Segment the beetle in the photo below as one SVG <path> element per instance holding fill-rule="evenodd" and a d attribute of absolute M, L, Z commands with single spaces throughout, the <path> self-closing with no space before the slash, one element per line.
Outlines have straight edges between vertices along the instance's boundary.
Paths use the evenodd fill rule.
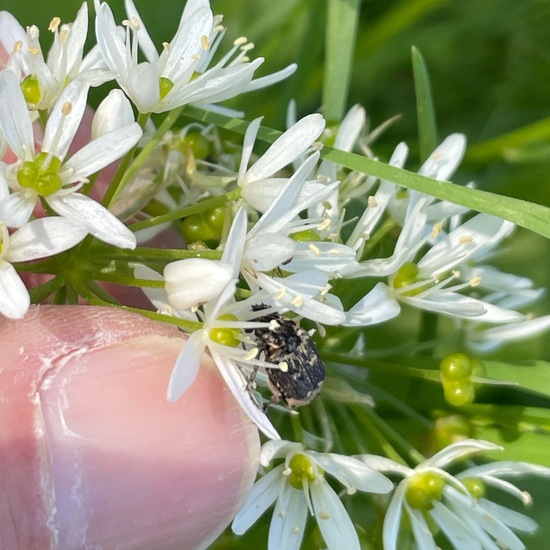
<path fill-rule="evenodd" d="M 294 321 L 283 317 L 276 312 L 254 318 L 253 321 L 270 323 L 270 327 L 250 329 L 246 331 L 254 333 L 257 348 L 267 362 L 277 365 L 277 368 L 267 368 L 268 385 L 272 393 L 271 403 L 282 401 L 289 409 L 309 404 L 319 393 L 325 377 L 325 366 L 309 333 Z M 253 311 L 260 311 L 268 307 L 263 304 L 252 306 Z M 253 373 L 249 387 L 253 382 L 255 373 Z"/>

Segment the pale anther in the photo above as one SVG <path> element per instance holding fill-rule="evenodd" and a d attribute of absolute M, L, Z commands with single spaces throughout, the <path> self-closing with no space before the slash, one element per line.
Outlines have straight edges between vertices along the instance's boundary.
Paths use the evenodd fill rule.
<path fill-rule="evenodd" d="M 51 19 L 48 29 L 48 30 L 52 32 L 55 32 L 59 26 L 61 22 L 61 21 L 60 17 L 57 17 L 57 16 Z"/>

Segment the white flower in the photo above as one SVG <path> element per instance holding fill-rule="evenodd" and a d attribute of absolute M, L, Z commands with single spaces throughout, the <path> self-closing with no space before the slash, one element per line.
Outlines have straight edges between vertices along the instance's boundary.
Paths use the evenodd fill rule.
<path fill-rule="evenodd" d="M 35 260 L 60 253 L 72 247 L 82 240 L 88 234 L 85 226 L 77 222 L 60 217 L 49 217 L 30 222 L 10 235 L 6 226 L 0 220 L 0 313 L 10 318 L 18 319 L 23 317 L 27 311 L 30 303 L 30 299 L 28 291 L 11 263 Z"/>
<path fill-rule="evenodd" d="M 443 469 L 450 464 L 478 452 L 500 450 L 498 446 L 485 441 L 469 439 L 452 444 L 413 469 L 385 458 L 364 454 L 356 458 L 373 468 L 386 473 L 394 473 L 404 477 L 397 487 L 389 504 L 384 522 L 383 537 L 384 550 L 395 550 L 399 547 L 399 536 L 403 514 L 407 515 L 417 549 L 436 549 L 433 530 L 436 525 L 456 550 L 521 550 L 525 548 L 514 531 L 533 533 L 537 527 L 536 522 L 524 515 L 491 502 L 483 497 L 485 485 L 489 485 L 503 490 L 519 498 L 525 504 L 530 504 L 530 496 L 499 477 L 532 474 L 550 476 L 549 468 L 521 462 L 497 462 L 467 469 L 454 477 Z"/>
<path fill-rule="evenodd" d="M 51 208 L 62 216 L 73 219 L 85 224 L 92 235 L 108 243 L 125 248 L 132 248 L 136 246 L 135 236 L 126 226 L 105 208 L 90 198 L 76 192 L 89 176 L 121 157 L 133 147 L 142 135 L 141 127 L 135 122 L 104 134 L 86 145 L 69 158 L 65 160 L 84 113 L 89 85 L 79 80 L 73 81 L 66 87 L 52 111 L 46 125 L 41 152 L 35 153 L 35 142 L 31 118 L 15 75 L 9 70 L 0 72 L 0 125 L 8 142 L 18 159 L 16 163 L 6 166 L 0 177 L 6 177 L 8 184 L 16 191 L 0 201 L 0 219 L 10 227 L 20 227 L 29 220 L 39 196 L 43 196 Z"/>
<path fill-rule="evenodd" d="M 187 2 L 175 35 L 170 43 L 166 43 L 161 54 L 159 55 L 132 1 L 124 0 L 129 20 L 125 21 L 126 31 L 122 36 L 118 31 L 111 11 L 108 5 L 95 0 L 96 12 L 96 32 L 98 44 L 108 66 L 114 73 L 119 84 L 141 113 L 155 113 L 166 112 L 188 103 L 201 104 L 219 102 L 245 92 L 274 83 L 295 71 L 295 65 L 255 82 L 251 80 L 255 71 L 264 60 L 259 58 L 249 62 L 245 56 L 250 47 L 245 41 L 237 41 L 233 49 L 211 68 L 206 69 L 207 62 L 212 58 L 208 51 L 217 48 L 222 27 L 217 25 L 207 0 L 195 0 Z M 147 61 L 138 62 L 138 44 L 144 54 Z M 239 48 L 241 53 L 232 58 Z"/>
<path fill-rule="evenodd" d="M 90 85 L 97 86 L 112 78 L 101 57 L 98 48 L 94 47 L 86 56 L 82 55 L 87 35 L 88 17 L 87 3 L 83 3 L 73 24 L 62 24 L 58 17 L 53 18 L 48 29 L 54 34 L 52 46 L 45 60 L 39 41 L 39 29 L 33 25 L 25 30 L 9 12 L 0 12 L 0 41 L 10 56 L 7 65 L 22 81 L 28 103 L 37 109 L 43 110 L 51 108 L 69 82 L 78 78 L 86 80 Z"/>
<path fill-rule="evenodd" d="M 358 491 L 381 494 L 387 493 L 394 487 L 386 477 L 354 458 L 332 453 L 320 453 L 305 450 L 301 444 L 285 441 L 270 441 L 263 445 L 260 457 L 260 464 L 266 468 L 273 459 L 284 458 L 283 462 L 259 479 L 253 487 L 245 504 L 232 522 L 232 531 L 237 534 L 243 534 L 275 502 L 275 507 L 270 525 L 268 546 L 269 550 L 297 550 L 302 542 L 308 510 L 316 519 L 328 550 L 359 550 L 360 546 L 358 537 L 352 522 L 338 495 L 325 479 L 325 471 L 346 487 L 348 495 Z"/>
<path fill-rule="evenodd" d="M 179 399 L 195 380 L 205 350 L 209 351 L 227 385 L 243 409 L 267 437 L 274 439 L 281 438 L 252 395 L 249 382 L 243 374 L 243 370 L 251 373 L 259 368 L 277 368 L 276 366 L 256 358 L 257 350 L 246 349 L 246 329 L 265 327 L 265 323 L 249 322 L 259 315 L 252 310 L 252 306 L 262 303 L 262 296 L 254 296 L 244 301 L 235 303 L 234 299 L 243 243 L 243 224 L 233 224 L 220 262 L 205 260 L 199 265 L 202 277 L 197 277 L 192 268 L 198 265 L 196 259 L 182 260 L 173 268 L 179 272 L 176 286 L 186 291 L 182 297 L 182 303 L 197 303 L 204 294 L 205 285 L 212 298 L 203 305 L 202 313 L 197 311 L 198 317 L 203 321 L 202 328 L 191 334 L 175 364 L 169 383 L 167 395 L 170 402 Z M 189 319 L 189 314 L 181 311 L 174 312 L 168 307 L 164 294 L 157 290 L 145 292 L 159 310 L 178 315 Z M 159 279 L 159 275 L 140 265 L 135 271 L 136 278 Z M 230 282 L 223 286 L 229 272 Z"/>
<path fill-rule="evenodd" d="M 250 168 L 248 167 L 257 133 L 262 119 L 258 118 L 251 122 L 245 134 L 238 178 L 238 184 L 242 189 L 242 196 L 253 206 L 261 212 L 265 212 L 281 192 L 288 179 L 274 176 L 278 171 L 300 158 L 311 149 L 313 144 L 323 131 L 325 126 L 325 119 L 319 114 L 312 114 L 303 118 L 282 134 L 269 148 Z M 302 192 L 306 198 L 310 198 L 323 191 L 325 184 L 313 181 L 306 184 Z"/>
<path fill-rule="evenodd" d="M 164 272 L 165 288 L 170 305 L 177 310 L 186 310 L 217 298 L 233 279 L 233 270 L 231 266 L 223 261 L 219 261 L 196 258 L 194 259 L 185 259 L 169 263 L 165 268 Z"/>

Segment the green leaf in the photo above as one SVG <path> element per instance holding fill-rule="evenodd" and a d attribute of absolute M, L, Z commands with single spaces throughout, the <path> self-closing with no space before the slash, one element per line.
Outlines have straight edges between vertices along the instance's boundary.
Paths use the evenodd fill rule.
<path fill-rule="evenodd" d="M 430 79 L 427 67 L 424 58 L 419 50 L 413 46 L 412 49 L 412 59 L 415 88 L 419 137 L 420 160 L 425 161 L 438 144 L 436 124 L 436 118 L 431 89 Z"/>
<path fill-rule="evenodd" d="M 329 121 L 340 121 L 343 117 L 346 105 L 353 60 L 360 6 L 360 0 L 329 0 L 327 16 L 326 35 L 325 67 L 322 104 L 325 118 Z"/>
<path fill-rule="evenodd" d="M 524 148 L 550 139 L 550 117 L 544 119 L 517 129 L 489 140 L 474 145 L 469 148 L 466 155 L 466 160 L 470 162 L 486 164 L 497 159 L 505 158 L 510 149 Z"/>
<path fill-rule="evenodd" d="M 495 361 L 484 361 L 485 373 L 488 378 L 493 378 L 497 380 L 504 380 L 513 382 L 520 388 L 539 394 L 550 397 L 550 363 L 545 361 L 536 361 L 512 364 Z"/>

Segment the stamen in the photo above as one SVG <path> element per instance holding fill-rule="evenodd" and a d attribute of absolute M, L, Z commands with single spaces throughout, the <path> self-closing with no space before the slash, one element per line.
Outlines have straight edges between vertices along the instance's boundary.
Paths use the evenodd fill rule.
<path fill-rule="evenodd" d="M 242 52 L 243 51 L 249 51 L 253 49 L 254 49 L 255 46 L 254 43 L 250 42 L 241 47 Z"/>
<path fill-rule="evenodd" d="M 474 277 L 470 280 L 470 286 L 475 287 L 479 286 L 480 285 L 482 281 L 482 277 L 478 276 Z"/>
<path fill-rule="evenodd" d="M 71 102 L 67 102 L 63 105 L 62 109 L 62 113 L 64 116 L 68 116 L 71 113 L 72 109 L 72 104 Z"/>
<path fill-rule="evenodd" d="M 60 33 L 60 40 L 62 44 L 65 44 L 67 42 L 70 32 L 68 28 L 64 28 Z"/>
<path fill-rule="evenodd" d="M 286 361 L 283 361 L 278 364 L 279 369 L 283 372 L 288 372 L 289 365 L 288 364 Z"/>
<path fill-rule="evenodd" d="M 329 228 L 331 224 L 331 220 L 327 217 L 317 226 L 317 228 L 319 231 L 323 231 Z"/>
<path fill-rule="evenodd" d="M 13 50 L 14 53 L 17 52 L 21 51 L 23 47 L 23 42 L 21 41 L 16 41 L 14 45 Z"/>
<path fill-rule="evenodd" d="M 233 42 L 234 47 L 235 46 L 241 46 L 247 43 L 247 38 L 243 36 L 238 38 Z"/>
<path fill-rule="evenodd" d="M 259 350 L 256 346 L 255 348 L 252 348 L 245 356 L 245 360 L 248 361 L 249 361 L 256 358 L 258 356 Z"/>
<path fill-rule="evenodd" d="M 473 242 L 473 237 L 470 235 L 464 235 L 459 238 L 459 243 L 465 245 Z"/>
<path fill-rule="evenodd" d="M 204 36 L 201 36 L 201 45 L 204 50 L 208 50 L 210 48 L 210 44 L 207 36 L 206 35 L 202 35 Z"/>
<path fill-rule="evenodd" d="M 331 516 L 330 515 L 327 511 L 320 511 L 318 515 L 319 518 L 325 520 L 330 519 Z"/>
<path fill-rule="evenodd" d="M 301 296 L 296 296 L 291 302 L 294 306 L 299 307 L 300 307 L 303 305 L 304 301 L 303 297 Z"/>
<path fill-rule="evenodd" d="M 55 32 L 58 28 L 61 22 L 61 21 L 60 17 L 57 17 L 57 16 L 51 19 L 48 29 L 48 30 L 52 32 Z"/>
<path fill-rule="evenodd" d="M 442 224 L 440 223 L 436 223 L 438 224 L 434 224 L 431 235 L 432 239 L 436 239 L 440 234 L 442 230 Z"/>
<path fill-rule="evenodd" d="M 321 255 L 321 251 L 319 247 L 312 243 L 310 243 L 308 247 L 311 252 L 316 256 L 320 256 Z"/>
<path fill-rule="evenodd" d="M 369 196 L 368 199 L 368 206 L 372 208 L 378 206 L 377 203 L 376 198 L 373 196 Z"/>
<path fill-rule="evenodd" d="M 282 298 L 285 294 L 286 290 L 282 287 L 274 296 L 276 300 L 278 300 Z"/>
<path fill-rule="evenodd" d="M 164 52 L 167 53 L 170 51 L 170 43 L 168 42 L 163 42 L 162 44 Z"/>
<path fill-rule="evenodd" d="M 36 47 L 30 47 L 28 51 L 29 51 L 30 54 L 35 55 L 39 55 L 40 53 L 40 49 Z"/>

